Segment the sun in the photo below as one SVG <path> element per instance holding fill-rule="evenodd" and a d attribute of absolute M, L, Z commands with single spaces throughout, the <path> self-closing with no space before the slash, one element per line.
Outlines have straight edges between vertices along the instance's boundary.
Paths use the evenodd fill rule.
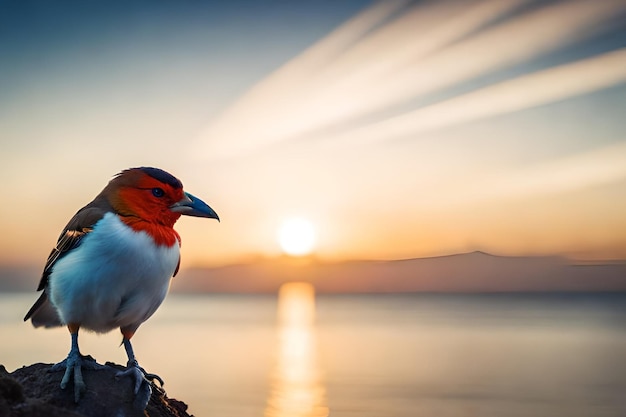
<path fill-rule="evenodd" d="M 284 253 L 293 256 L 302 256 L 310 254 L 313 250 L 315 245 L 315 232 L 313 224 L 309 220 L 302 218 L 290 218 L 283 222 L 278 231 L 278 241 Z"/>

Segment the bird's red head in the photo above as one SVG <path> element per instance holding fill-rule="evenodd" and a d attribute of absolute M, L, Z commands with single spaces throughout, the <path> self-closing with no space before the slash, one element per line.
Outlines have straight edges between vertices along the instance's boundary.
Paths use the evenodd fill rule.
<path fill-rule="evenodd" d="M 177 179 L 164 171 L 153 168 L 132 168 L 121 172 L 108 185 L 109 192 L 108 199 L 115 210 L 121 217 L 135 217 L 147 222 L 172 227 L 181 214 L 170 210 L 171 206 L 183 199 L 184 195 L 182 183 Z"/>
<path fill-rule="evenodd" d="M 124 170 L 111 180 L 102 193 L 114 210 L 122 219 L 126 223 L 137 230 L 143 230 L 153 235 L 158 243 L 173 244 L 172 239 L 159 237 L 155 231 L 164 228 L 171 229 L 182 214 L 187 215 L 219 219 L 216 213 L 206 204 L 192 195 L 184 192 L 182 182 L 172 175 L 158 168 L 142 167 Z"/>

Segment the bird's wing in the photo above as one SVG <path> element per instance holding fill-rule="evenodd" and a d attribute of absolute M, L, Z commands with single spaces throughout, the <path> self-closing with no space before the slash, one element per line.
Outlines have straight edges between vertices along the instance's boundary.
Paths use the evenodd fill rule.
<path fill-rule="evenodd" d="M 83 228 L 80 230 L 65 230 L 58 240 L 56 245 L 50 253 L 46 262 L 42 276 L 37 290 L 40 291 L 46 288 L 49 276 L 56 261 L 80 244 L 81 239 L 93 229 L 90 228 Z"/>
<path fill-rule="evenodd" d="M 42 295 L 34 304 L 25 316 L 24 322 L 31 318 L 35 326 L 44 325 L 48 327 L 62 324 L 56 312 L 48 300 L 46 290 L 48 283 L 48 279 L 56 262 L 72 250 L 78 247 L 83 237 L 92 231 L 95 224 L 109 211 L 107 207 L 96 206 L 95 201 L 79 210 L 66 226 L 58 239 L 57 243 L 48 256 L 37 291 L 43 291 Z"/>
<path fill-rule="evenodd" d="M 49 276 L 55 263 L 61 258 L 72 250 L 78 247 L 83 237 L 93 230 L 93 226 L 106 214 L 107 210 L 97 207 L 86 206 L 86 207 L 77 212 L 64 229 L 57 241 L 57 243 L 50 253 L 46 262 L 39 285 L 37 290 L 40 291 L 46 288 Z"/>

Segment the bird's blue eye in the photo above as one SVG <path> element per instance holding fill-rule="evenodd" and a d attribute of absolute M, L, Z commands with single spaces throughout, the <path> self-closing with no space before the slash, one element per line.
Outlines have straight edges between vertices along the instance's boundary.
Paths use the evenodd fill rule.
<path fill-rule="evenodd" d="M 152 191 L 152 193 L 154 196 L 159 198 L 164 196 L 164 190 L 160 188 L 153 188 Z"/>

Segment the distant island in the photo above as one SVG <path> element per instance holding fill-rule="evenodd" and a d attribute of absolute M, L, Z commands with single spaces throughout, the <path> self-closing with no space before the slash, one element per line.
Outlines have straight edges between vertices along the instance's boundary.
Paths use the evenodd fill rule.
<path fill-rule="evenodd" d="M 560 256 L 497 256 L 482 252 L 472 252 L 445 256 L 386 261 L 352 261 L 331 263 L 309 258 L 296 258 L 284 257 L 260 260 L 251 263 L 209 268 L 185 268 L 173 279 L 172 291 L 182 293 L 276 293 L 284 282 L 303 281 L 312 283 L 318 293 L 386 293 L 419 292 L 603 292 L 626 291 L 626 261 L 594 262 L 576 262 Z M 40 270 L 0 267 L 0 291 L 34 291 L 38 281 Z"/>
<path fill-rule="evenodd" d="M 304 281 L 312 283 L 318 293 L 387 293 L 410 292 L 572 292 L 603 292 L 626 291 L 626 261 L 591 263 L 574 262 L 563 257 L 553 256 L 529 256 L 523 257 L 497 256 L 481 252 L 473 252 L 444 256 L 387 261 L 355 261 L 332 263 L 285 257 L 258 261 L 253 263 L 212 268 L 194 268 L 183 271 L 174 279 L 172 290 L 180 292 L 256 293 L 275 293 L 283 283 L 293 281 Z"/>

